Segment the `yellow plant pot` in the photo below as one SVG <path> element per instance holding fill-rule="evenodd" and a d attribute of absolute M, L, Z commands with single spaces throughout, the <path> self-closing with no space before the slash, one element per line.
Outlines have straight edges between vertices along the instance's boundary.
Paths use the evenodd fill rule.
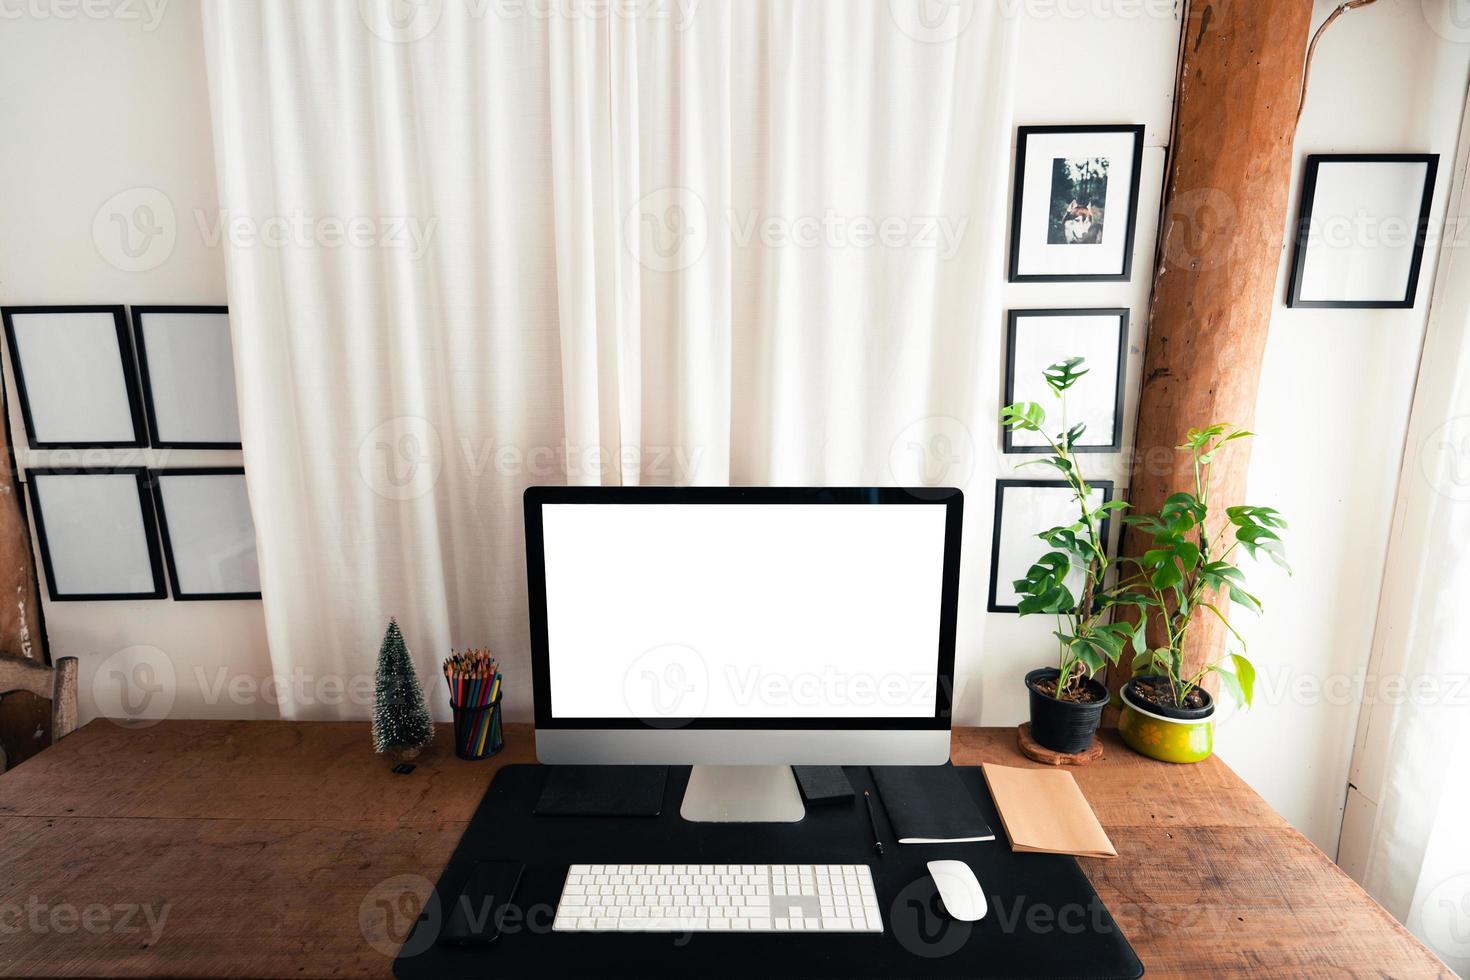
<path fill-rule="evenodd" d="M 1213 702 L 1206 717 L 1194 719 L 1181 719 L 1171 718 L 1142 706 L 1129 697 L 1130 682 L 1120 693 L 1124 705 L 1118 723 L 1119 733 L 1125 743 L 1136 752 L 1156 760 L 1173 763 L 1195 763 L 1209 757 L 1213 750 Z"/>

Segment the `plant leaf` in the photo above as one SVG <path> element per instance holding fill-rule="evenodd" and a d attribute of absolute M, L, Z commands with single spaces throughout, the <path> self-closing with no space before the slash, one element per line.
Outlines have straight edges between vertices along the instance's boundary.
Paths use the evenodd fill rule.
<path fill-rule="evenodd" d="M 1183 575 L 1180 569 L 1171 557 L 1168 561 L 1160 564 L 1151 577 L 1151 583 L 1156 590 L 1161 591 L 1176 586 L 1182 581 Z"/>
<path fill-rule="evenodd" d="M 1084 375 L 1088 373 L 1088 369 L 1076 370 L 1085 362 L 1083 357 L 1073 357 L 1064 361 L 1048 366 L 1043 373 L 1044 378 L 1049 387 L 1058 395 L 1069 388 Z"/>
<path fill-rule="evenodd" d="M 1246 696 L 1239 679 L 1235 674 L 1222 669 L 1217 665 L 1212 665 L 1210 669 L 1219 677 L 1222 689 L 1229 694 L 1236 704 L 1243 705 L 1247 704 Z"/>
<path fill-rule="evenodd" d="M 1230 585 L 1227 591 L 1233 602 L 1259 615 L 1262 611 L 1261 603 L 1257 597 L 1234 585 Z"/>
<path fill-rule="evenodd" d="M 1255 667 L 1242 654 L 1233 653 L 1228 656 L 1234 667 L 1234 674 L 1238 679 L 1245 706 L 1249 709 L 1253 703 L 1253 692 L 1256 675 Z"/>
<path fill-rule="evenodd" d="M 1043 406 L 1034 402 L 1018 402 L 1001 409 L 1000 419 L 1002 426 L 1015 430 L 1040 431 L 1045 422 L 1046 416 Z"/>

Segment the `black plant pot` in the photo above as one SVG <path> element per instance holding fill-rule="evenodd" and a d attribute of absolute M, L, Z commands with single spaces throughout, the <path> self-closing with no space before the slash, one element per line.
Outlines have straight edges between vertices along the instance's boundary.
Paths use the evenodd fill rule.
<path fill-rule="evenodd" d="M 1083 751 L 1090 746 L 1108 701 L 1106 688 L 1095 679 L 1088 679 L 1084 685 L 1099 697 L 1093 704 L 1061 700 L 1041 693 L 1034 686 L 1037 682 L 1056 679 L 1060 671 L 1056 668 L 1039 668 L 1029 672 L 1024 678 L 1029 695 L 1031 736 L 1039 744 L 1056 752 L 1072 754 Z"/>

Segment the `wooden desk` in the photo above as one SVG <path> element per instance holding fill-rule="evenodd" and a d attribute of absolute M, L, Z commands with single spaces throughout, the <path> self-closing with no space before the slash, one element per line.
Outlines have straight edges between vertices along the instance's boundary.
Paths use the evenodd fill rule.
<path fill-rule="evenodd" d="M 366 723 L 168 721 L 135 730 L 99 719 L 0 779 L 0 972 L 10 975 L 123 976 L 384 977 L 419 899 L 431 888 L 499 763 L 533 760 L 529 727 L 507 726 L 507 749 L 494 762 L 466 763 L 452 757 L 447 726 L 410 775 L 396 775 L 371 750 Z M 1216 758 L 1189 768 L 1156 763 L 1131 753 L 1109 732 L 1105 759 L 1075 773 L 1121 856 L 1114 861 L 1082 860 L 1085 869 L 1152 976 L 1452 976 L 1416 940 Z M 954 734 L 955 763 L 1001 762 L 1024 766 L 1011 729 L 963 729 Z"/>

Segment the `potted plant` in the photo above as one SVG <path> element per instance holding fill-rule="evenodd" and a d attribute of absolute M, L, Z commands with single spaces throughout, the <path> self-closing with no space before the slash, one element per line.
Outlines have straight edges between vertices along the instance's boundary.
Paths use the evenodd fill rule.
<path fill-rule="evenodd" d="M 1048 465 L 1060 471 L 1077 503 L 1079 520 L 1069 525 L 1052 528 L 1037 535 L 1050 549 L 1012 586 L 1021 597 L 1017 607 L 1021 615 L 1050 614 L 1057 617 L 1058 662 L 1056 667 L 1041 667 L 1026 673 L 1032 739 L 1043 746 L 1061 753 L 1078 753 L 1090 746 L 1109 696 L 1106 687 L 1094 677 L 1106 664 L 1116 664 L 1135 630 L 1130 625 L 1104 622 L 1116 601 L 1103 584 L 1111 565 L 1101 524 L 1108 511 L 1127 508 L 1123 501 L 1109 501 L 1094 509 L 1089 501 L 1092 493 L 1073 450 L 1086 425 L 1067 426 L 1065 392 L 1086 373 L 1083 359 L 1075 357 L 1048 367 L 1042 376 L 1060 406 L 1061 430 L 1054 436 L 1046 434 L 1046 411 L 1034 401 L 1017 403 L 1003 408 L 1000 421 L 1008 428 L 1039 433 L 1050 447 L 1051 455 L 1024 463 Z M 1069 583 L 1081 573 L 1080 595 L 1075 595 Z"/>
<path fill-rule="evenodd" d="M 1165 762 L 1198 762 L 1211 754 L 1214 700 L 1201 685 L 1209 673 L 1218 676 L 1222 688 L 1244 709 L 1252 703 L 1255 669 L 1244 655 L 1245 643 L 1216 603 L 1225 594 L 1236 606 L 1260 613 L 1260 600 L 1245 590 L 1245 575 L 1231 559 L 1240 548 L 1253 558 L 1264 554 L 1290 573 L 1278 530 L 1287 527 L 1279 513 L 1270 507 L 1243 505 L 1226 507 L 1227 522 L 1212 536 L 1207 526 L 1211 506 L 1209 476 L 1213 461 L 1229 442 L 1252 434 L 1220 423 L 1203 429 L 1191 429 L 1178 449 L 1192 453 L 1194 490 L 1172 494 L 1157 513 L 1125 517 L 1125 522 L 1151 536 L 1151 545 L 1141 557 L 1124 559 L 1132 569 L 1114 588 L 1115 605 L 1132 605 L 1138 610 L 1133 677 L 1122 687 L 1119 730 L 1124 742 L 1139 753 Z M 1200 615 L 1216 616 L 1239 644 L 1241 649 L 1187 673 L 1182 650 L 1192 625 Z M 1148 648 L 1145 629 L 1152 618 L 1161 626 L 1162 645 Z"/>

